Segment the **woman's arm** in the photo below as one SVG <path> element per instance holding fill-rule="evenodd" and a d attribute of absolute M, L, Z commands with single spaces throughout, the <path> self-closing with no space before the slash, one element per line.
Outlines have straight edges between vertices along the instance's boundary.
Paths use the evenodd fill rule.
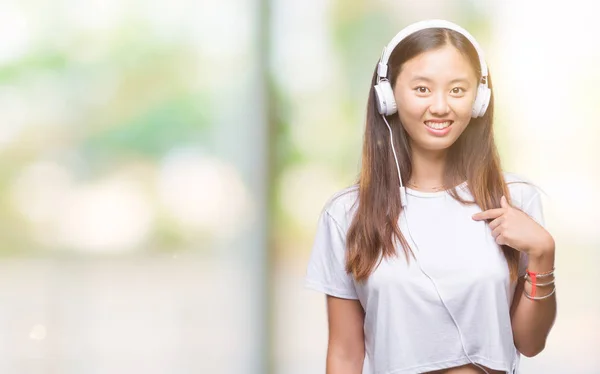
<path fill-rule="evenodd" d="M 543 219 L 539 194 L 535 194 L 529 201 L 522 210 L 509 205 L 504 195 L 501 199 L 501 207 L 484 211 L 473 215 L 473 220 L 493 220 L 488 224 L 498 245 L 507 245 L 528 255 L 528 271 L 542 273 L 550 271 L 554 268 L 555 252 L 555 242 L 551 235 L 543 226 Z M 531 295 L 531 285 L 523 279 L 519 279 L 511 308 L 511 321 L 515 346 L 524 355 L 530 357 L 537 355 L 544 349 L 547 337 L 554 323 L 556 312 L 556 298 L 555 294 L 540 300 L 531 300 L 525 296 L 524 290 Z M 536 297 L 542 297 L 551 293 L 553 289 L 553 285 L 547 287 L 538 287 L 539 292 L 536 292 Z M 540 283 L 548 283 L 555 278 L 551 277 L 544 277 Z"/>
<path fill-rule="evenodd" d="M 511 310 L 512 329 L 516 348 L 524 355 L 528 357 L 533 357 L 539 353 L 544 349 L 547 337 L 554 323 L 556 316 L 557 305 L 556 300 L 556 293 L 545 299 L 539 300 L 531 300 L 524 295 L 524 289 L 529 295 L 532 292 L 530 283 L 520 278 L 516 287 Z M 535 272 L 546 272 L 554 268 L 554 262 L 555 258 L 554 245 L 553 240 L 551 248 L 541 252 L 540 254 L 530 253 L 529 259 L 528 270 Z M 536 295 L 541 297 L 550 294 L 553 289 L 553 285 L 546 287 L 537 287 Z M 546 277 L 538 282 L 548 283 L 554 280 L 554 276 Z"/>
<path fill-rule="evenodd" d="M 364 357 L 364 333 L 363 329 L 364 319 L 364 312 L 359 300 L 337 298 L 327 294 L 327 311 L 328 317 L 329 335 L 326 366 L 326 374 L 358 374 L 362 373 Z"/>

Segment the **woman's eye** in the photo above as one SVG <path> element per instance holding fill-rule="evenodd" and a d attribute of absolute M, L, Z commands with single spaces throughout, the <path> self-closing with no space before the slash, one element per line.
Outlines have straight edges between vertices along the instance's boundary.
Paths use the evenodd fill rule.
<path fill-rule="evenodd" d="M 460 87 L 456 87 L 452 89 L 452 93 L 455 94 L 460 94 L 465 92 L 466 90 Z"/>
<path fill-rule="evenodd" d="M 427 93 L 428 90 L 429 89 L 423 86 L 420 86 L 415 88 L 416 89 L 418 93 L 422 93 L 423 94 Z"/>

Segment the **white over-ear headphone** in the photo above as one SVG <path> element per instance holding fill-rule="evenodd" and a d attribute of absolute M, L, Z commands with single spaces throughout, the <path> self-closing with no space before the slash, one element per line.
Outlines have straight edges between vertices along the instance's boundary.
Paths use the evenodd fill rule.
<path fill-rule="evenodd" d="M 408 26 L 403 29 L 384 47 L 382 55 L 377 68 L 377 83 L 374 87 L 377 104 L 379 113 L 387 117 L 397 112 L 397 106 L 391 85 L 387 77 L 388 69 L 388 61 L 395 47 L 404 39 L 408 36 L 420 30 L 434 28 L 443 28 L 455 31 L 466 37 L 477 51 L 481 68 L 482 75 L 472 109 L 472 118 L 482 117 L 485 113 L 489 104 L 491 93 L 487 83 L 488 73 L 487 66 L 484 59 L 483 51 L 473 36 L 467 31 L 461 27 L 451 22 L 443 20 L 434 19 L 417 22 Z"/>

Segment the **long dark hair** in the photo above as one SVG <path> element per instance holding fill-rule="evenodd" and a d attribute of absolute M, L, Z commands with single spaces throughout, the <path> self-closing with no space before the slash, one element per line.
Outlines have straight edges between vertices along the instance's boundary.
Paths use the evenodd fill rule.
<path fill-rule="evenodd" d="M 362 156 L 362 164 L 357 183 L 359 205 L 347 234 L 348 255 L 345 269 L 358 281 L 365 281 L 376 267 L 378 259 L 388 258 L 397 255 L 394 243 L 396 238 L 403 248 L 407 261 L 410 261 L 411 248 L 397 225 L 402 208 L 399 196 L 399 181 L 389 138 L 389 131 L 378 111 L 373 87 L 377 78 L 375 69 L 372 80 L 368 100 Z M 444 181 L 444 186 L 455 186 L 466 180 L 474 201 L 467 201 L 461 198 L 455 188 L 448 190 L 452 197 L 464 204 L 476 204 L 483 210 L 499 207 L 502 194 L 510 201 L 510 196 L 502 171 L 493 133 L 494 98 L 493 93 L 484 117 L 472 118 L 468 126 L 448 151 Z M 462 34 L 449 29 L 433 28 L 419 31 L 408 36 L 395 49 L 390 56 L 388 76 L 392 87 L 394 87 L 402 65 L 407 61 L 424 52 L 451 45 L 467 57 L 477 76 L 481 78 L 481 68 L 476 50 Z M 407 134 L 397 114 L 387 117 L 394 134 L 393 140 L 403 181 L 409 181 L 412 172 L 411 153 Z M 511 282 L 517 279 L 519 251 L 503 244 L 502 249 L 508 264 Z M 488 86 L 492 88 L 491 78 L 488 74 Z"/>

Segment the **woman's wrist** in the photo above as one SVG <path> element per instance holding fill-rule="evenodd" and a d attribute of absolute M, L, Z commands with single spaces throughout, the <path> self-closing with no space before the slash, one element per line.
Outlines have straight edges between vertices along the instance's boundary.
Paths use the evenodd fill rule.
<path fill-rule="evenodd" d="M 555 254 L 554 247 L 543 250 L 533 251 L 529 252 L 528 257 L 528 270 L 535 272 L 546 272 L 554 268 L 555 262 Z"/>
<path fill-rule="evenodd" d="M 555 243 L 553 238 L 549 233 L 546 237 L 534 246 L 526 250 L 529 258 L 529 262 L 537 262 L 543 265 L 551 260 L 552 262 L 551 266 L 553 266 L 555 247 Z M 546 271 L 542 269 L 541 272 Z"/>

